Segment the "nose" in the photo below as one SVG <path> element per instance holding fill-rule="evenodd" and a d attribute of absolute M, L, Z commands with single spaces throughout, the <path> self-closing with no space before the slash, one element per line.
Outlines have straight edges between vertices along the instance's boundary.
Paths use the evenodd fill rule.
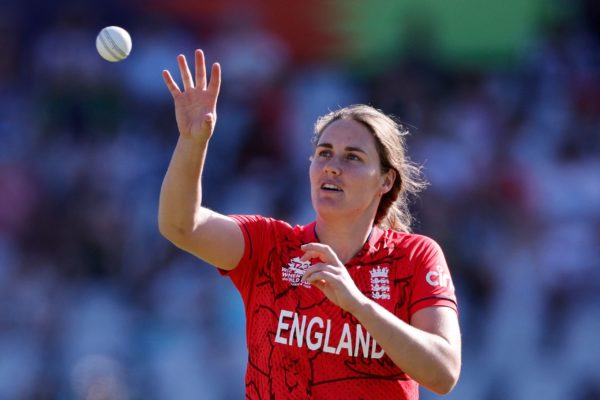
<path fill-rule="evenodd" d="M 333 175 L 340 175 L 342 171 L 341 167 L 339 163 L 336 158 L 332 158 L 325 164 L 324 169 L 325 173 Z"/>

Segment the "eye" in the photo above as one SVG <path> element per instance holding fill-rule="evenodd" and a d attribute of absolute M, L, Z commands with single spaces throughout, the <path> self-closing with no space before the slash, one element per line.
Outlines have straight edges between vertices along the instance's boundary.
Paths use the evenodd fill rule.
<path fill-rule="evenodd" d="M 362 158 L 357 155 L 353 153 L 349 153 L 346 155 L 346 159 L 350 161 L 362 161 Z"/>
<path fill-rule="evenodd" d="M 331 150 L 323 149 L 317 151 L 317 156 L 320 157 L 325 158 L 329 158 L 333 155 L 332 154 Z"/>

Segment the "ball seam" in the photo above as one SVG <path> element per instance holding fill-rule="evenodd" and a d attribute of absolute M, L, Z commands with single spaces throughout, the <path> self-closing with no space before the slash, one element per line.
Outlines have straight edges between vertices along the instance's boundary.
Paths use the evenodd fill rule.
<path fill-rule="evenodd" d="M 128 55 L 118 46 L 114 40 L 106 30 L 100 35 L 100 39 L 104 47 L 114 59 L 119 60 L 123 59 Z"/>
<path fill-rule="evenodd" d="M 119 56 L 112 50 L 109 44 L 106 40 L 105 35 L 101 34 L 100 36 L 100 40 L 102 45 L 103 50 L 105 50 L 108 54 L 110 56 L 116 61 L 120 60 Z"/>
<path fill-rule="evenodd" d="M 127 57 L 128 54 L 122 49 L 119 46 L 115 41 L 111 35 L 109 31 L 104 32 L 106 33 L 107 38 L 111 43 L 113 46 L 113 47 L 122 57 L 123 58 Z"/>

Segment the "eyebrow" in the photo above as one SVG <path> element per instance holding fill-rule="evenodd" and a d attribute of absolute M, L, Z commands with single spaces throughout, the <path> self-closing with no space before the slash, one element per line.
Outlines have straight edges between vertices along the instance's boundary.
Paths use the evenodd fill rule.
<path fill-rule="evenodd" d="M 349 151 L 358 152 L 365 154 L 367 154 L 367 152 L 362 149 L 358 147 L 347 146 L 346 148 L 345 146 L 345 151 Z M 317 147 L 324 147 L 329 149 L 333 149 L 333 145 L 329 143 L 320 143 L 315 146 Z"/>

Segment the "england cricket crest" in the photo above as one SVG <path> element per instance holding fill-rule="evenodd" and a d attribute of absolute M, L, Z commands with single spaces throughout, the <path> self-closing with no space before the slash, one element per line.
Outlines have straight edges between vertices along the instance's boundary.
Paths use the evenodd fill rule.
<path fill-rule="evenodd" d="M 310 289 L 311 285 L 307 282 L 300 280 L 304 274 L 306 270 L 311 264 L 309 261 L 302 261 L 299 256 L 291 259 L 287 266 L 282 266 L 282 280 L 289 282 L 293 286 L 302 286 Z"/>
<path fill-rule="evenodd" d="M 390 290 L 389 271 L 389 267 L 384 267 L 378 266 L 372 268 L 370 272 L 371 278 L 371 288 L 372 298 L 378 300 L 376 299 L 389 300 L 390 298 Z"/>

